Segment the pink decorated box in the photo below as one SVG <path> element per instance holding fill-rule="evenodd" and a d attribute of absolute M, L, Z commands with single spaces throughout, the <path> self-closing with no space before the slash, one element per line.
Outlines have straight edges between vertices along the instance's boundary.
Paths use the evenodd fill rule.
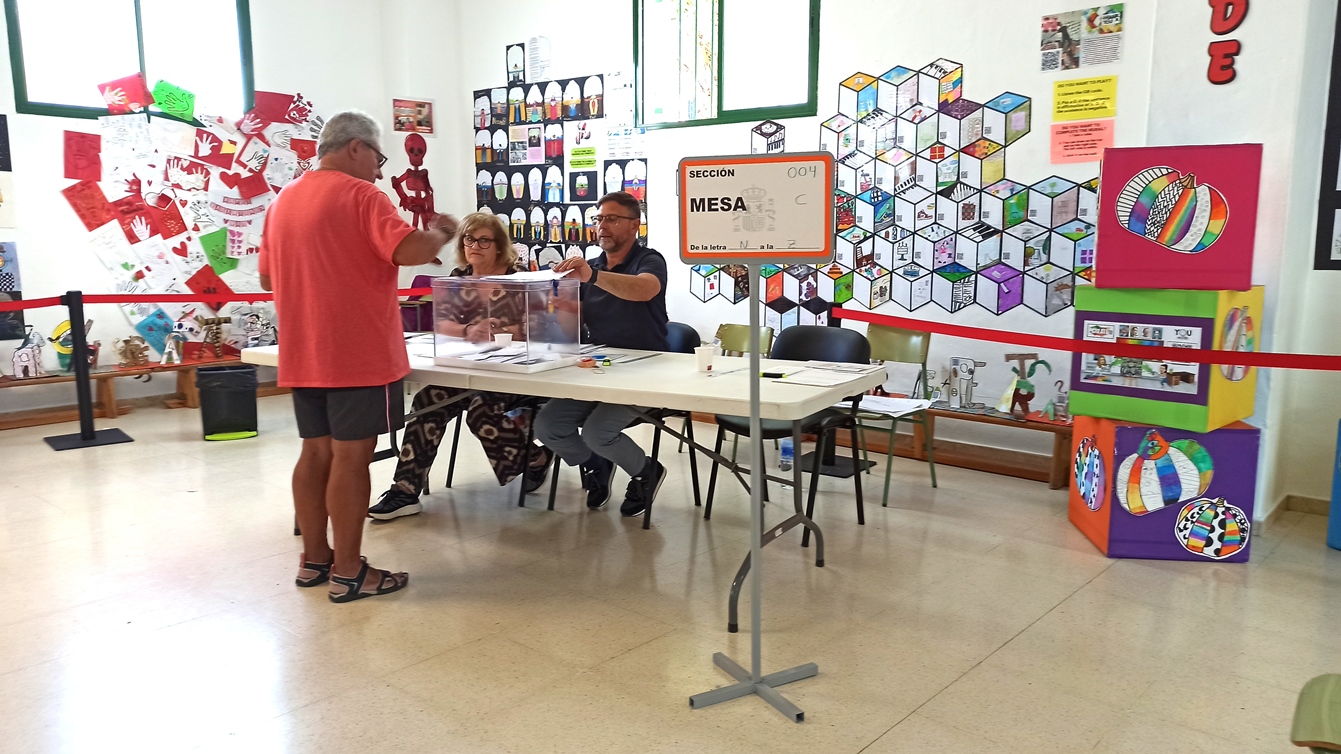
<path fill-rule="evenodd" d="M 1094 285 L 1101 288 L 1139 288 L 1246 291 L 1250 288 L 1262 155 L 1261 144 L 1228 145 L 1121 148 L 1106 149 L 1102 165 L 1096 263 Z"/>

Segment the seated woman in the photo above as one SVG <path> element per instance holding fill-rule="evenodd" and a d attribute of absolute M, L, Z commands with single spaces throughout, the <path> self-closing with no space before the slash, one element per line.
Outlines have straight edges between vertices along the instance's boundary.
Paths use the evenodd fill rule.
<path fill-rule="evenodd" d="M 404 439 L 392 485 L 368 511 L 373 519 L 386 520 L 422 511 L 418 496 L 427 486 L 427 477 L 444 436 L 444 427 L 464 409 L 467 425 L 483 446 L 500 486 L 523 474 L 528 491 L 538 489 L 545 481 L 554 454 L 536 442 L 525 448 L 527 437 L 526 427 L 518 423 L 511 412 L 523 405 L 524 396 L 480 391 L 469 399 L 411 418 L 404 428 Z M 499 288 L 487 301 L 478 297 L 479 288 L 466 288 L 445 319 L 436 325 L 442 334 L 460 337 L 475 343 L 490 342 L 495 334 L 507 333 L 518 339 L 524 335 L 525 297 L 508 296 Z M 474 213 L 461 220 L 453 277 L 512 274 L 518 258 L 502 221 L 492 213 Z M 422 389 L 413 399 L 413 411 L 427 408 L 461 393 L 464 389 L 432 386 Z"/>

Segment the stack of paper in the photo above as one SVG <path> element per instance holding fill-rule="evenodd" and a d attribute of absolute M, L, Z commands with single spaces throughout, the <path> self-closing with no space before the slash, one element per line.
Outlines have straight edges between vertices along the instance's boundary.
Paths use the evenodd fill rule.
<path fill-rule="evenodd" d="M 859 405 L 859 410 L 874 413 L 897 417 L 908 415 L 929 408 L 932 401 L 903 398 L 895 398 L 879 396 L 863 396 Z M 851 406 L 846 401 L 835 405 L 835 407 L 847 409 Z"/>

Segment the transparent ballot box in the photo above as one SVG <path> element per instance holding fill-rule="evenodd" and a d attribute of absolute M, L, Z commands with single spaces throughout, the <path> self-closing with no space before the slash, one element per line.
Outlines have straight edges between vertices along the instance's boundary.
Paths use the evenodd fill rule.
<path fill-rule="evenodd" d="M 433 280 L 434 360 L 437 364 L 526 373 L 542 371 L 574 364 L 578 358 L 581 325 L 579 283 L 576 278 L 559 278 L 547 273 L 517 273 L 512 275 L 484 277 L 438 277 Z"/>

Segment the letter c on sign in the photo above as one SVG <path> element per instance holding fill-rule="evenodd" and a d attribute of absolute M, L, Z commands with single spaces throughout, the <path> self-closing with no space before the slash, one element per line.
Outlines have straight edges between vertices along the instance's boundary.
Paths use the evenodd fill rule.
<path fill-rule="evenodd" d="M 1210 60 L 1208 71 L 1208 79 L 1212 84 L 1221 85 L 1230 83 L 1236 79 L 1235 58 L 1241 51 L 1243 45 L 1237 40 L 1212 41 L 1208 49 Z"/>
<path fill-rule="evenodd" d="M 795 203 L 799 205 L 804 205 L 809 203 L 803 200 L 809 195 L 805 194 L 800 194 L 795 199 Z"/>

